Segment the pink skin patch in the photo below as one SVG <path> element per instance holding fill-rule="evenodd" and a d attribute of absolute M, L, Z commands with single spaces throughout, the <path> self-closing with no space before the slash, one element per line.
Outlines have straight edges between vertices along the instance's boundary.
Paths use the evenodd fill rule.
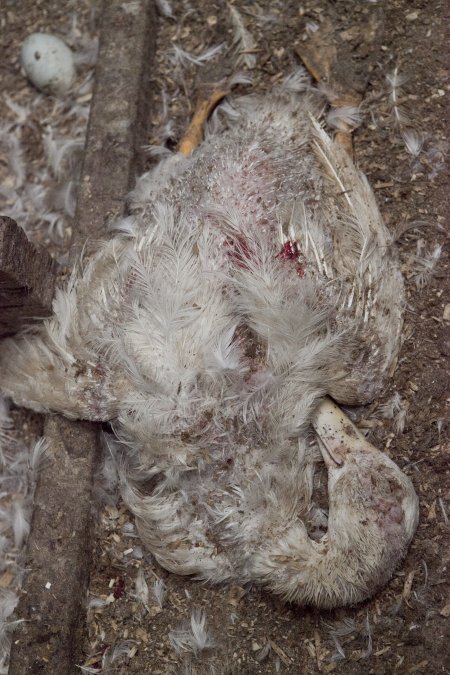
<path fill-rule="evenodd" d="M 378 512 L 377 523 L 380 529 L 387 531 L 396 530 L 398 526 L 402 524 L 404 517 L 403 509 L 396 499 L 380 498 L 375 502 L 375 508 Z"/>

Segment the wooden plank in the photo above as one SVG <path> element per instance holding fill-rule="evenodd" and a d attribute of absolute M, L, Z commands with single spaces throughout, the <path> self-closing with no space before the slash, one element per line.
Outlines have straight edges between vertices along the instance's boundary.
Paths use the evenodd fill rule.
<path fill-rule="evenodd" d="M 123 213 L 124 197 L 134 185 L 135 176 L 142 171 L 144 163 L 141 147 L 145 142 L 145 132 L 149 125 L 149 108 L 151 93 L 151 68 L 155 47 L 156 20 L 152 3 L 145 0 L 133 2 L 113 1 L 105 3 L 102 21 L 102 29 L 93 100 L 87 135 L 86 151 L 83 166 L 83 174 L 79 190 L 76 215 L 77 227 L 74 234 L 76 255 L 80 249 L 89 252 L 95 248 L 97 240 L 103 238 L 108 225 Z"/>
<path fill-rule="evenodd" d="M 39 249 L 28 240 L 24 231 L 10 218 L 0 215 L 0 337 L 12 334 L 31 322 L 49 316 L 52 310 L 52 301 L 55 287 L 57 267 L 48 252 L 43 249 Z"/>
<path fill-rule="evenodd" d="M 92 543 L 91 534 L 90 509 L 93 471 L 101 454 L 97 440 L 98 425 L 70 422 L 58 416 L 46 418 L 45 433 L 50 445 L 51 464 L 43 470 L 35 491 L 35 508 L 25 567 L 31 572 L 25 579 L 16 617 L 26 619 L 18 627 L 14 635 L 9 674 L 16 675 L 30 673 L 63 674 L 80 673 L 78 666 L 82 659 L 81 643 L 84 627 L 84 604 L 88 585 Z M 138 165 L 136 149 L 145 142 L 145 125 L 149 118 L 149 83 L 154 52 L 155 16 L 152 0 L 105 0 L 102 17 L 100 47 L 77 210 L 72 251 L 74 258 L 87 240 L 84 250 L 89 251 L 95 247 L 95 241 L 104 237 L 106 224 L 123 213 L 124 197 L 133 183 Z"/>
<path fill-rule="evenodd" d="M 35 494 L 31 531 L 28 543 L 26 567 L 29 571 L 24 584 L 18 615 L 24 621 L 15 633 L 9 675 L 23 675 L 27 673 L 60 673 L 65 675 L 74 672 L 74 665 L 79 654 L 79 643 L 84 621 L 86 592 L 91 546 L 90 536 L 92 476 L 95 463 L 97 439 L 97 427 L 88 423 L 72 422 L 56 416 L 47 418 L 45 433 L 50 442 Z"/>

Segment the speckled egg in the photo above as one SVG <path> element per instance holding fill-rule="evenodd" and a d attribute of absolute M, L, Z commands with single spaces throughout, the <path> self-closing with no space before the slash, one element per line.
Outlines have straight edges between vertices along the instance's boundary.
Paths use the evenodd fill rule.
<path fill-rule="evenodd" d="M 59 38 L 53 35 L 44 33 L 34 33 L 27 37 L 22 46 L 21 53 L 21 62 L 28 78 L 38 89 L 46 93 L 61 94 L 68 90 L 74 80 L 75 74 L 74 58 L 71 49 Z"/>

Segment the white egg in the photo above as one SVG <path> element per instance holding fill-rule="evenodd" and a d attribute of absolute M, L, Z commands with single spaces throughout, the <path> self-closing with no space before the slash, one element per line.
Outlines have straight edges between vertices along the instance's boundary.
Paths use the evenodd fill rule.
<path fill-rule="evenodd" d="M 74 58 L 71 49 L 59 38 L 53 35 L 42 33 L 33 33 L 24 41 L 21 51 L 21 61 L 24 69 L 30 81 L 40 90 L 47 93 L 58 94 L 64 93 L 71 85 L 75 76 Z"/>

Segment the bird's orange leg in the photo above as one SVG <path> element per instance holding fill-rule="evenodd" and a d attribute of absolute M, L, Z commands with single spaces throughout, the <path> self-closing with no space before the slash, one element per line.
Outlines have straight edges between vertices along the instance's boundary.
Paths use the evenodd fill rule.
<path fill-rule="evenodd" d="M 188 157 L 201 142 L 203 138 L 203 131 L 206 121 L 217 105 L 229 92 L 224 89 L 219 88 L 215 88 L 209 96 L 198 101 L 192 121 L 178 145 L 178 152 Z"/>
<path fill-rule="evenodd" d="M 325 85 L 325 92 L 331 107 L 336 108 L 347 106 L 357 107 L 362 102 L 362 92 L 352 85 L 352 66 L 339 52 L 337 39 L 330 22 L 326 21 L 318 31 L 312 34 L 308 40 L 296 47 L 296 51 L 308 71 L 314 80 Z M 352 126 L 338 131 L 335 135 L 335 141 L 341 145 L 353 160 Z"/>

